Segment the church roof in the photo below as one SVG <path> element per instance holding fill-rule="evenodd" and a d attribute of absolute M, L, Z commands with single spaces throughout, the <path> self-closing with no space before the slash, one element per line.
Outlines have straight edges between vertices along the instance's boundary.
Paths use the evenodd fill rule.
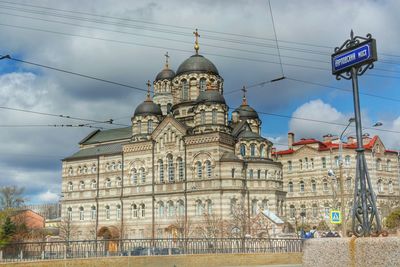
<path fill-rule="evenodd" d="M 79 142 L 80 145 L 83 145 L 100 143 L 104 142 L 121 140 L 130 138 L 132 135 L 132 128 L 130 127 L 125 127 L 123 128 L 119 128 L 101 131 L 102 130 L 96 130 L 91 133 L 86 137 Z"/>
<path fill-rule="evenodd" d="M 164 79 L 171 80 L 176 76 L 174 75 L 176 75 L 174 71 L 168 68 L 164 68 L 161 72 L 158 73 L 155 79 L 155 81 L 164 80 Z"/>
<path fill-rule="evenodd" d="M 209 73 L 219 75 L 219 73 L 215 65 L 209 60 L 203 56 L 201 55 L 195 54 L 190 57 L 183 62 L 178 68 L 176 75 L 178 75 L 189 72 L 196 72 Z"/>
<path fill-rule="evenodd" d="M 97 146 L 88 148 L 82 149 L 70 156 L 64 159 L 64 160 L 68 160 L 80 158 L 92 157 L 96 156 L 101 155 L 113 154 L 122 153 L 122 143 L 118 143 L 114 144 L 110 144 Z"/>
<path fill-rule="evenodd" d="M 134 116 L 153 115 L 159 116 L 162 115 L 162 112 L 160 107 L 151 100 L 146 99 L 143 103 L 142 103 L 135 109 Z"/>
<path fill-rule="evenodd" d="M 208 89 L 206 90 L 201 92 L 196 100 L 197 103 L 211 103 L 226 104 L 225 100 L 223 96 L 218 90 L 214 89 Z"/>
<path fill-rule="evenodd" d="M 241 161 L 241 159 L 240 159 L 232 152 L 224 152 L 220 160 L 221 161 Z"/>
<path fill-rule="evenodd" d="M 242 105 L 237 108 L 236 108 L 234 112 L 238 112 L 241 119 L 257 119 L 259 118 L 258 114 L 253 108 L 246 104 L 247 105 L 242 104 Z"/>

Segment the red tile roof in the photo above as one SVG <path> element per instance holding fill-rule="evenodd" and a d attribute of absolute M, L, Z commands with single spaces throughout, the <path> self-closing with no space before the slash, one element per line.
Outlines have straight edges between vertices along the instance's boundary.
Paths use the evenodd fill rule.
<path fill-rule="evenodd" d="M 320 151 L 324 151 L 332 149 L 338 149 L 340 144 L 336 143 L 332 143 L 331 141 L 323 142 L 320 141 L 313 138 L 308 138 L 310 139 L 301 139 L 300 141 L 292 143 L 294 147 L 295 146 L 305 145 L 318 143 L 319 145 L 318 150 Z M 378 136 L 374 136 L 370 141 L 369 143 L 364 145 L 365 150 L 366 149 L 372 149 L 378 139 Z M 292 154 L 296 150 L 290 149 L 286 150 L 284 150 L 275 152 L 274 154 L 277 155 L 281 155 Z M 357 143 L 350 143 L 352 144 L 343 143 L 343 148 L 352 149 L 356 149 L 357 147 Z M 394 151 L 386 150 L 386 152 L 393 152 L 397 153 L 397 151 Z"/>

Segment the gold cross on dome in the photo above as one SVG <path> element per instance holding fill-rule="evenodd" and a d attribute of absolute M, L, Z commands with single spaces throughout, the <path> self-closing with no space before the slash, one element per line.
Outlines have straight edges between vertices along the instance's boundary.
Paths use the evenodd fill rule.
<path fill-rule="evenodd" d="M 245 86 L 244 85 L 242 89 L 241 89 L 243 92 L 243 96 L 242 103 L 243 105 L 247 105 L 247 103 L 246 94 L 247 90 Z"/>
<path fill-rule="evenodd" d="M 196 29 L 193 33 L 195 36 L 195 43 L 194 48 L 196 52 L 196 56 L 198 53 L 199 48 L 198 39 L 200 36 L 198 32 L 198 31 L 197 27 Z"/>
<path fill-rule="evenodd" d="M 164 55 L 166 59 L 165 67 L 168 68 L 169 66 L 169 59 L 170 55 L 169 57 L 168 53 L 167 51 L 165 55 Z"/>
<path fill-rule="evenodd" d="M 147 86 L 147 99 L 150 100 L 150 94 L 151 84 L 149 79 L 146 84 Z"/>

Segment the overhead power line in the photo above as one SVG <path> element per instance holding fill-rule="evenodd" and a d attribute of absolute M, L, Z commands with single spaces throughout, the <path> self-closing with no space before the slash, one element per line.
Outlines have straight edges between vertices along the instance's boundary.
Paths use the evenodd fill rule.
<path fill-rule="evenodd" d="M 2 3 L 8 4 L 14 6 L 14 7 L 14 9 L 18 9 L 15 6 L 18 6 L 35 8 L 36 10 L 29 9 L 24 11 L 26 12 L 30 11 L 47 10 L 65 13 L 77 14 L 105 19 L 109 19 L 128 22 L 132 22 L 159 26 L 179 29 L 192 30 L 194 27 L 183 26 L 161 23 L 140 19 L 124 18 L 113 16 L 92 13 L 74 10 L 69 10 L 30 4 L 6 1 L 0 1 Z M 204 28 L 200 28 L 202 32 L 215 33 L 213 34 L 232 36 L 250 39 L 254 39 L 258 40 L 275 42 L 275 39 L 257 36 L 234 33 L 212 30 Z M 305 46 L 328 49 L 333 49 L 333 47 L 328 45 L 308 43 L 309 42 L 301 42 L 289 40 L 282 40 L 278 39 L 279 43 L 284 43 L 300 45 Z M 391 57 L 400 57 L 399 55 L 384 53 L 379 54 Z M 59 13 L 52 13 L 58 16 L 62 15 Z M 183 34 L 180 31 L 179 34 Z"/>
<path fill-rule="evenodd" d="M 103 129 L 103 127 L 99 127 L 85 124 L 4 124 L 0 124 L 0 128 L 22 128 L 41 127 L 53 127 L 72 128 L 79 128 L 77 127 L 83 128 L 85 127 L 90 128 Z"/>

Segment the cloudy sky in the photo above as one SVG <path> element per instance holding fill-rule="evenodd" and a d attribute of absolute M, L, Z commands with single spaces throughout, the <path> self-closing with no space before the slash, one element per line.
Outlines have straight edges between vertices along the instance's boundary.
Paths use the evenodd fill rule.
<path fill-rule="evenodd" d="M 229 107 L 234 108 L 240 104 L 241 94 L 238 90 L 244 85 L 250 86 L 281 77 L 282 73 L 288 79 L 249 88 L 248 95 L 250 106 L 263 113 L 263 135 L 274 141 L 279 148 L 285 149 L 287 131 L 294 131 L 297 139 L 307 137 L 321 138 L 325 133 L 340 134 L 342 126 L 295 119 L 304 118 L 344 124 L 353 114 L 351 83 L 345 80 L 337 81 L 330 71 L 330 56 L 335 46 L 339 46 L 348 38 L 351 28 L 358 35 L 372 34 L 377 40 L 379 61 L 360 80 L 363 126 L 368 127 L 378 121 L 382 122 L 381 131 L 365 130 L 371 134 L 379 134 L 388 149 L 400 149 L 400 113 L 399 108 L 400 54 L 398 50 L 400 18 L 398 14 L 400 2 L 396 0 L 354 1 L 337 0 L 331 1 L 308 0 L 302 1 L 270 0 L 280 54 L 279 59 L 268 1 L 196 1 L 172 0 L 166 1 L 80 0 L 58 1 L 32 0 L 0 1 L 0 55 L 10 55 L 14 58 L 112 81 L 143 89 L 147 80 L 152 80 L 163 67 L 165 51 L 169 52 L 171 67 L 176 70 L 182 61 L 193 54 L 193 30 L 198 27 L 200 34 L 200 53 L 215 63 L 225 81 L 224 88 Z M 77 151 L 77 143 L 94 129 L 83 127 L 48 127 L 47 125 L 76 125 L 89 122 L 44 115 L 37 113 L 55 114 L 101 121 L 114 119 L 116 123 L 128 125 L 136 105 L 145 99 L 142 91 L 93 80 L 21 62 L 3 59 L 0 66 L 0 186 L 17 184 L 25 187 L 31 203 L 55 201 L 60 193 L 61 175 L 61 159 Z M 108 129 L 116 126 L 104 124 L 90 124 Z M 33 111 L 38 113 L 21 112 L 17 110 Z"/>

